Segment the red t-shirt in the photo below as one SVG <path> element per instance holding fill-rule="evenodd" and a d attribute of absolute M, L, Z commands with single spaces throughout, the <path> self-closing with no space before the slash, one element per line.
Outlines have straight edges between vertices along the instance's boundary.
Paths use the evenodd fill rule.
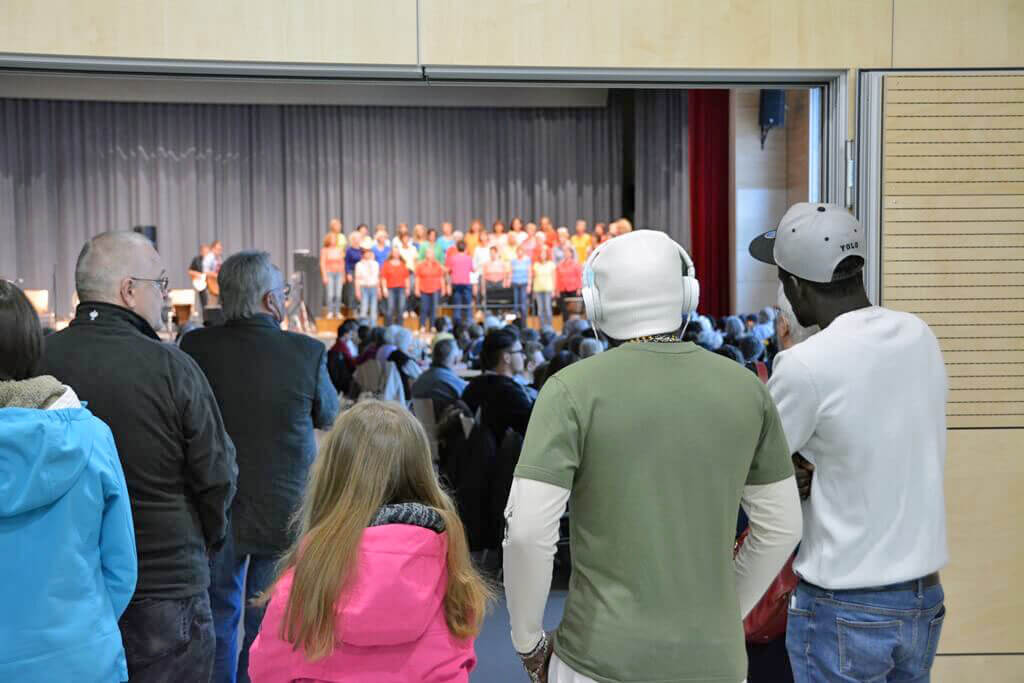
<path fill-rule="evenodd" d="M 440 263 L 436 261 L 427 261 L 425 260 L 417 265 L 416 272 L 416 280 L 421 292 L 425 294 L 430 294 L 441 290 L 444 276 L 444 270 Z"/>
<path fill-rule="evenodd" d="M 405 288 L 408 282 L 409 272 L 404 262 L 400 262 L 396 263 L 389 259 L 380 267 L 380 276 L 383 281 L 386 288 Z"/>
<path fill-rule="evenodd" d="M 579 291 L 582 287 L 582 268 L 576 260 L 568 261 L 563 260 L 557 267 L 556 272 L 556 289 L 560 292 L 574 292 Z"/>

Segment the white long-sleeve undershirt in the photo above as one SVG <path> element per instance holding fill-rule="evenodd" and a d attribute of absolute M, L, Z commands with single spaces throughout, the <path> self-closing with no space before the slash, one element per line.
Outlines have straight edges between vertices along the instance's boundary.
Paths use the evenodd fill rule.
<path fill-rule="evenodd" d="M 570 491 L 547 483 L 517 477 L 513 481 L 506 510 L 506 537 L 504 543 L 504 581 L 513 645 L 518 652 L 530 652 L 540 641 L 543 631 L 542 620 L 549 592 L 560 521 L 570 496 Z M 802 531 L 802 515 L 795 477 L 771 484 L 744 487 L 741 503 L 750 521 L 750 532 L 734 563 L 736 586 L 742 615 L 749 613 L 776 576 L 799 541 Z"/>

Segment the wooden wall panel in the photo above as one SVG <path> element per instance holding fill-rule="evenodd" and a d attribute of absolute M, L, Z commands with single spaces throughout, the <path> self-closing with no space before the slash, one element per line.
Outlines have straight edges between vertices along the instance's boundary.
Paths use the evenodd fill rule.
<path fill-rule="evenodd" d="M 384 64 L 417 64 L 416 0 L 247 0 L 153 0 L 149 1 L 99 0 L 4 0 L 0 5 L 0 52 L 135 58 Z"/>
<path fill-rule="evenodd" d="M 940 642 L 940 653 L 1024 653 L 1024 630 L 1019 625 L 1019 616 L 1024 608 L 1024 593 L 1017 588 L 1024 563 L 1024 545 L 1016 542 L 1020 521 L 1024 514 L 1024 459 L 1020 456 L 1024 441 L 1024 431 L 1014 429 L 950 430 L 945 482 L 948 534 L 952 560 L 942 574 L 948 612 Z M 1004 679 L 973 676 L 959 681 L 995 681 Z"/>
<path fill-rule="evenodd" d="M 936 68 L 999 67 L 1019 66 L 1024 64 L 1024 4 L 1016 0 L 984 0 L 980 2 L 968 2 L 961 0 L 894 0 L 893 33 L 893 66 L 897 68 Z"/>
<path fill-rule="evenodd" d="M 932 683 L 1024 683 L 1024 655 L 974 655 L 972 656 L 938 656 L 933 667 L 931 679 Z"/>
<path fill-rule="evenodd" d="M 807 68 L 888 67 L 891 63 L 892 0 L 775 0 L 766 3 L 741 0 L 542 0 L 431 0 L 421 3 L 421 50 L 423 63 L 438 65 L 725 68 Z"/>
<path fill-rule="evenodd" d="M 950 377 L 949 427 L 1024 427 L 1024 94 L 1024 76 L 904 74 L 885 77 L 882 248 L 882 302 L 891 308 L 913 312 L 929 323 L 939 338 Z"/>

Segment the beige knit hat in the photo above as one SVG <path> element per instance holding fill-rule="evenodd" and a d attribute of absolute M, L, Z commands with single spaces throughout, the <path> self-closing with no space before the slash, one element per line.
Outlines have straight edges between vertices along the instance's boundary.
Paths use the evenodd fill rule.
<path fill-rule="evenodd" d="M 619 236 L 600 245 L 589 257 L 584 269 L 583 295 L 588 318 L 594 326 L 613 339 L 621 340 L 675 331 L 681 326 L 685 315 L 696 310 L 699 297 L 699 284 L 695 277 L 692 261 L 683 248 L 666 234 L 656 230 L 639 230 Z"/>

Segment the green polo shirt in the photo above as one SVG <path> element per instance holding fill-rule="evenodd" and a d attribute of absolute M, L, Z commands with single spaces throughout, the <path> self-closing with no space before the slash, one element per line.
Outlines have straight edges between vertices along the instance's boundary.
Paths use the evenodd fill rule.
<path fill-rule="evenodd" d="M 533 410 L 516 475 L 570 489 L 570 530 L 573 570 L 563 618 L 555 637 L 557 655 L 574 670 L 603 683 L 741 682 L 746 676 L 747 661 L 732 560 L 737 513 L 743 486 L 774 483 L 794 475 L 789 450 L 772 398 L 756 376 L 738 363 L 690 344 L 630 343 L 572 365 L 547 380 Z"/>

